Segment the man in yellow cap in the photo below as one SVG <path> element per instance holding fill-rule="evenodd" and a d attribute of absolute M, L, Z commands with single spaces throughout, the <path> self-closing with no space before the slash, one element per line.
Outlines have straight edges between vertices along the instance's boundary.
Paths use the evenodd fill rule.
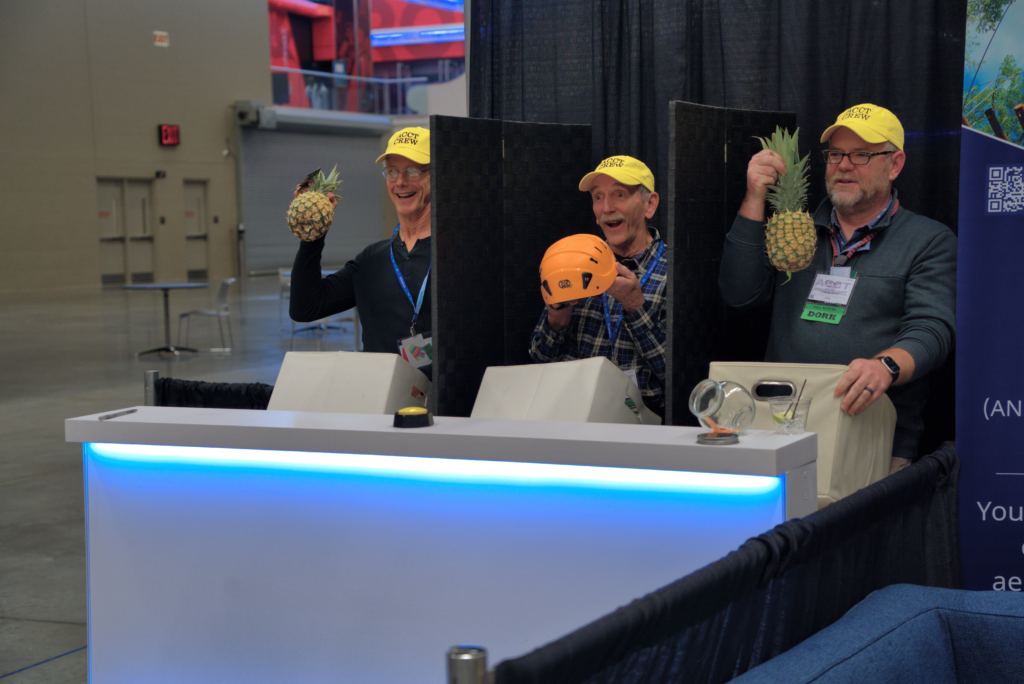
<path fill-rule="evenodd" d="M 943 363 L 955 339 L 956 237 L 946 226 L 903 208 L 892 185 L 905 165 L 904 130 L 898 118 L 889 110 L 869 103 L 848 108 L 821 135 L 828 196 L 813 215 L 818 239 L 812 264 L 785 284 L 767 260 L 765 245 L 765 199 L 768 187 L 787 171 L 784 161 L 767 149 L 756 154 L 748 164 L 746 195 L 725 244 L 718 286 L 726 303 L 738 308 L 773 302 L 773 316 L 766 361 L 846 364 L 850 367 L 835 390 L 835 397 L 843 397 L 842 409 L 855 416 L 887 392 L 897 411 L 892 470 L 896 470 L 914 461 L 923 424 L 920 416 L 929 392 L 923 377 Z M 824 322 L 806 314 L 820 284 L 822 273 L 847 293 L 831 320 Z"/>
<path fill-rule="evenodd" d="M 649 223 L 659 205 L 653 175 L 643 162 L 629 156 L 613 156 L 601 162 L 594 171 L 585 175 L 578 186 L 581 191 L 590 193 L 596 221 L 615 256 L 618 274 L 604 295 L 546 307 L 531 339 L 530 354 L 535 362 L 553 362 L 605 356 L 630 376 L 640 388 L 646 407 L 664 416 L 666 309 L 665 296 L 667 257 L 662 237 Z"/>
<path fill-rule="evenodd" d="M 388 194 L 398 213 L 399 223 L 391 239 L 371 244 L 339 271 L 321 278 L 321 257 L 325 238 L 301 243 L 293 265 L 291 281 L 290 314 L 293 320 L 303 322 L 313 321 L 357 307 L 362 328 L 363 351 L 401 353 L 400 341 L 412 339 L 428 344 L 431 327 L 431 304 L 428 284 L 431 246 L 430 131 L 419 126 L 400 130 L 391 137 L 384 153 L 376 161 L 381 164 Z M 295 196 L 307 189 L 301 186 L 295 189 Z M 338 201 L 329 193 L 328 198 L 336 205 Z M 429 374 L 429 365 L 420 368 Z"/>

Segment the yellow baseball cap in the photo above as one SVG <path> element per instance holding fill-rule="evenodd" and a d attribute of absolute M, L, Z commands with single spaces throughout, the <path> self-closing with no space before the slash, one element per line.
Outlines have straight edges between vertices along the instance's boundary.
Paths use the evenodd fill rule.
<path fill-rule="evenodd" d="M 654 193 L 654 177 L 651 171 L 643 162 L 628 156 L 613 156 L 602 161 L 593 172 L 586 174 L 580 182 L 579 189 L 585 192 L 589 191 L 594 184 L 594 180 L 598 175 L 605 174 L 626 185 L 641 185 Z"/>
<path fill-rule="evenodd" d="M 840 127 L 847 127 L 868 143 L 890 142 L 902 151 L 904 144 L 904 130 L 899 120 L 893 113 L 886 109 L 869 103 L 854 106 L 841 113 L 834 124 L 825 130 L 821 137 L 820 142 L 825 142 L 829 140 L 836 129 Z"/>
<path fill-rule="evenodd" d="M 390 137 L 386 151 L 374 163 L 379 163 L 391 154 L 399 155 L 419 164 L 430 164 L 430 130 L 420 127 L 409 127 L 400 130 Z"/>

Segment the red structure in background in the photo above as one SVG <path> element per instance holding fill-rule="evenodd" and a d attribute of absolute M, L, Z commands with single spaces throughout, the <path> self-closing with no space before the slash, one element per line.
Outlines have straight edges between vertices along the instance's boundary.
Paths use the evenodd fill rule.
<path fill-rule="evenodd" d="M 336 74 L 369 79 L 375 76 L 374 63 L 399 63 L 391 70 L 402 76 L 408 76 L 410 62 L 465 58 L 465 46 L 462 40 L 373 48 L 370 30 L 461 24 L 465 21 L 463 13 L 438 9 L 402 0 L 333 0 L 325 4 L 303 0 L 268 0 L 271 67 L 316 71 L 324 76 L 276 71 L 272 73 L 274 104 L 306 108 L 334 109 L 353 112 L 380 111 L 381 101 L 387 109 L 388 91 L 381 97 L 381 88 L 398 88 L 390 91 L 392 100 L 402 108 L 402 86 L 373 84 L 362 80 L 335 79 Z"/>
<path fill-rule="evenodd" d="M 370 0 L 335 0 L 336 29 L 338 38 L 337 60 L 345 65 L 346 75 L 368 78 L 373 76 L 373 61 L 370 34 Z M 341 95 L 340 107 L 347 111 L 370 111 L 370 104 L 366 101 L 369 90 L 365 81 L 348 81 L 347 91 Z"/>
<path fill-rule="evenodd" d="M 376 30 L 400 27 L 423 26 L 464 23 L 464 14 L 396 0 L 373 0 L 372 15 L 372 28 Z M 413 61 L 427 59 L 461 58 L 465 56 L 465 46 L 463 41 L 382 47 L 373 49 L 373 62 Z"/>
<path fill-rule="evenodd" d="M 329 61 L 334 59 L 335 43 L 335 23 L 334 18 L 335 12 L 332 7 L 304 0 L 268 0 L 269 8 L 274 10 L 312 18 L 313 59 L 317 61 Z"/>
<path fill-rule="evenodd" d="M 268 0 L 271 58 L 271 66 L 284 67 L 296 69 L 302 68 L 289 13 L 311 18 L 313 59 L 319 61 L 332 61 L 335 57 L 335 13 L 333 8 L 304 0 Z M 306 83 L 302 74 L 288 73 L 286 77 L 288 87 L 287 101 L 280 101 L 275 97 L 275 104 L 286 104 L 298 107 L 309 107 L 310 103 L 305 92 Z"/>

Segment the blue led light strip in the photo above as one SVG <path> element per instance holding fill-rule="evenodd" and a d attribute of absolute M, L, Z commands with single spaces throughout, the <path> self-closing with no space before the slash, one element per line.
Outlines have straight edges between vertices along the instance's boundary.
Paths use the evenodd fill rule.
<path fill-rule="evenodd" d="M 497 482 L 532 485 L 594 485 L 618 488 L 664 490 L 684 489 L 739 494 L 765 494 L 781 488 L 782 483 L 779 477 L 610 467 L 439 458 L 197 447 L 108 444 L 94 443 L 86 446 L 97 456 L 129 462 L 275 468 L 293 470 L 317 470 L 357 472 L 374 475 L 468 482 Z"/>
<path fill-rule="evenodd" d="M 447 24 L 443 25 L 402 27 L 371 30 L 371 45 L 376 48 L 392 46 L 455 42 L 464 41 L 465 37 L 464 25 L 459 24 Z"/>
<path fill-rule="evenodd" d="M 403 0 L 404 2 L 433 8 L 456 12 L 464 12 L 464 0 Z"/>

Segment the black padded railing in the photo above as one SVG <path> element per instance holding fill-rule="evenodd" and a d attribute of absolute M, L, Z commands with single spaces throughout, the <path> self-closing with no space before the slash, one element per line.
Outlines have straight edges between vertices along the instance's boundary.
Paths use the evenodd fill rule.
<path fill-rule="evenodd" d="M 499 663 L 494 670 L 495 684 L 666 684 L 678 682 L 709 684 L 725 682 L 785 651 L 829 625 L 873 591 L 897 583 L 956 588 L 961 585 L 957 513 L 958 457 L 953 443 L 948 442 L 912 466 L 804 518 L 791 520 L 749 541 L 723 559 L 524 656 Z"/>
<path fill-rule="evenodd" d="M 261 383 L 222 383 L 164 378 L 156 378 L 153 384 L 153 398 L 152 405 L 159 406 L 266 410 L 274 387 Z"/>

